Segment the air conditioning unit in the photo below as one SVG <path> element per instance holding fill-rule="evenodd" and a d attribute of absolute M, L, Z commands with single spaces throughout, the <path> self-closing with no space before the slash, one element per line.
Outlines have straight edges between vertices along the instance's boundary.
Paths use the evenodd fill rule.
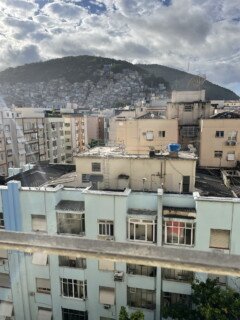
<path fill-rule="evenodd" d="M 234 140 L 229 140 L 225 143 L 230 146 L 235 146 L 236 145 L 236 141 Z"/>
<path fill-rule="evenodd" d="M 116 271 L 114 274 L 114 281 L 123 281 L 124 273 L 121 271 Z"/>
<path fill-rule="evenodd" d="M 108 310 L 109 308 L 110 310 L 111 306 L 112 305 L 106 304 L 102 307 L 104 307 L 104 309 Z"/>
<path fill-rule="evenodd" d="M 32 297 L 34 297 L 35 296 L 35 292 L 31 292 L 28 294 Z"/>

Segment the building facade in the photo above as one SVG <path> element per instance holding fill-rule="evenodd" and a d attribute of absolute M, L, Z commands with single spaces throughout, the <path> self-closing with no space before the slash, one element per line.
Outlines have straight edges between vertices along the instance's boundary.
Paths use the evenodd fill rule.
<path fill-rule="evenodd" d="M 178 143 L 178 123 L 177 119 L 171 119 L 169 120 L 165 119 L 161 116 L 159 116 L 155 113 L 148 113 L 138 118 L 129 118 L 121 116 L 115 117 L 110 120 L 109 136 L 109 140 L 110 144 L 121 145 L 125 152 L 131 154 L 149 154 L 149 151 L 153 150 L 165 152 L 169 143 Z"/>
<path fill-rule="evenodd" d="M 52 235 L 72 235 L 79 238 L 96 239 L 103 241 L 127 242 L 142 245 L 161 246 L 206 251 L 240 255 L 239 247 L 240 199 L 205 197 L 196 192 L 190 195 L 166 193 L 161 190 L 154 192 L 134 192 L 129 189 L 122 191 L 97 191 L 89 189 L 65 188 L 60 185 L 53 187 L 21 187 L 20 182 L 11 181 L 5 186 L 0 188 L 1 227 L 7 230 L 32 232 Z M 126 306 L 130 313 L 138 309 L 142 309 L 146 320 L 157 320 L 162 319 L 161 313 L 162 307 L 178 301 L 188 305 L 191 292 L 191 281 L 195 278 L 203 280 L 212 275 L 194 273 L 181 270 L 164 269 L 140 265 L 135 265 L 110 261 L 79 258 L 73 258 L 66 256 L 47 255 L 43 252 L 30 254 L 13 251 L 0 251 L 0 313 L 7 319 L 24 320 L 46 319 L 65 320 L 73 319 L 104 320 L 117 320 L 121 306 Z M 239 279 L 228 277 L 219 277 L 219 283 L 224 286 L 239 287 Z M 14 197 L 14 204 L 8 200 Z"/>
<path fill-rule="evenodd" d="M 200 122 L 200 140 L 199 165 L 203 167 L 236 167 L 238 161 L 240 161 L 240 115 L 236 113 L 228 112 L 223 112 L 214 116 L 209 119 L 202 119 Z"/>

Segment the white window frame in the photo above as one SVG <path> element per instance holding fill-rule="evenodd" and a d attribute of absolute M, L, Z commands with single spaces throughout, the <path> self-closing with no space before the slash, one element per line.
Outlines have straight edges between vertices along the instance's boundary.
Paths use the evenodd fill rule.
<path fill-rule="evenodd" d="M 149 141 L 153 141 L 154 139 L 154 132 L 150 130 L 148 131 L 146 131 L 145 136 L 146 140 Z"/>
<path fill-rule="evenodd" d="M 156 242 L 156 227 L 157 223 L 155 219 L 141 219 L 129 218 L 128 221 L 128 240 L 133 241 L 145 242 L 149 242 L 153 243 Z M 136 239 L 136 225 L 144 225 L 145 227 L 145 239 Z M 153 231 L 153 238 L 152 240 L 148 240 L 147 237 L 147 227 L 148 225 L 152 225 Z M 131 224 L 133 224 L 134 230 L 134 239 L 131 239 L 130 236 L 130 230 Z"/>
<path fill-rule="evenodd" d="M 215 135 L 216 138 L 224 138 L 224 131 L 222 130 L 216 130 Z"/>
<path fill-rule="evenodd" d="M 61 288 L 61 294 L 63 297 L 77 299 L 85 300 L 87 297 L 87 281 L 77 280 L 74 279 L 60 278 Z M 67 285 L 68 289 L 68 295 L 64 295 L 64 285 Z M 70 296 L 69 292 L 69 288 L 72 293 Z"/>
<path fill-rule="evenodd" d="M 195 242 L 195 220 L 178 219 L 164 218 L 164 244 L 182 246 L 194 246 Z M 168 228 L 177 228 L 178 232 L 177 241 L 173 240 L 173 231 L 172 234 L 172 239 L 170 242 L 168 239 Z M 187 229 L 191 231 L 191 237 L 190 244 L 187 244 L 186 241 L 187 238 L 186 233 Z M 182 230 L 183 234 L 184 243 L 180 243 L 183 242 L 180 240 L 182 237 L 180 233 Z M 191 224 L 191 227 L 187 226 L 187 224 Z M 183 226 L 179 224 L 184 224 Z M 176 226 L 177 222 L 179 225 L 177 225 Z"/>
<path fill-rule="evenodd" d="M 112 220 L 98 220 L 98 234 L 99 236 L 103 236 L 114 237 L 114 221 Z"/>

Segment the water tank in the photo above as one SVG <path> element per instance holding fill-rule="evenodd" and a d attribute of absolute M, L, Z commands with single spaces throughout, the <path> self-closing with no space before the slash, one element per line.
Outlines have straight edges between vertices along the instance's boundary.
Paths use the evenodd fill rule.
<path fill-rule="evenodd" d="M 181 145 L 176 143 L 170 143 L 172 144 L 168 144 L 168 150 L 171 154 L 171 152 L 176 152 L 180 151 L 181 147 Z"/>

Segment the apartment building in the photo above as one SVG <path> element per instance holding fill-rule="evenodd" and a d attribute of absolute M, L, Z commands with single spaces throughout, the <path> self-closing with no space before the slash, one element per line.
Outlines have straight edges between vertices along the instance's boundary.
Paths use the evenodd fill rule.
<path fill-rule="evenodd" d="M 205 101 L 205 91 L 203 90 L 201 91 L 173 91 L 172 96 L 172 100 L 167 104 L 166 113 L 166 119 L 178 119 L 179 131 L 179 138 L 178 142 L 182 145 L 183 148 L 187 148 L 188 145 L 191 144 L 198 148 L 199 146 L 198 138 L 199 128 L 199 119 L 207 119 L 211 117 L 214 113 L 214 106 L 212 106 L 210 101 Z"/>
<path fill-rule="evenodd" d="M 91 144 L 91 142 L 96 141 L 101 144 L 103 144 L 105 140 L 105 124 L 104 117 L 95 115 L 88 115 L 87 118 L 87 140 L 88 144 Z"/>
<path fill-rule="evenodd" d="M 110 118 L 109 139 L 109 144 L 114 145 L 121 145 L 124 149 L 126 153 L 133 154 L 148 154 L 152 150 L 156 150 L 164 152 L 167 148 L 167 145 L 171 143 L 178 142 L 178 119 L 165 119 L 156 112 L 150 112 L 152 113 L 147 113 L 137 118 L 130 118 L 120 115 L 111 119 Z"/>
<path fill-rule="evenodd" d="M 156 192 L 138 192 L 127 189 L 121 191 L 72 188 L 61 185 L 52 186 L 52 181 L 48 181 L 53 171 L 59 175 L 63 174 L 63 168 L 55 166 L 42 168 L 43 180 L 39 181 L 39 168 L 32 169 L 31 173 L 13 177 L 14 181 L 9 181 L 6 186 L 0 187 L 1 229 L 30 232 L 39 233 L 54 235 L 70 235 L 81 238 L 130 243 L 145 245 L 181 248 L 191 251 L 221 252 L 226 255 L 231 254 L 240 255 L 238 226 L 240 222 L 240 198 L 232 198 L 231 192 L 218 179 L 201 176 L 196 192 L 189 194 L 166 193 L 161 188 Z M 87 259 L 64 256 L 48 255 L 43 252 L 31 254 L 13 251 L 0 251 L 0 315 L 9 319 L 22 320 L 48 319 L 59 320 L 79 319 L 98 320 L 117 320 L 121 306 L 126 306 L 130 313 L 138 309 L 143 310 L 146 320 L 162 320 L 161 313 L 162 307 L 178 301 L 188 306 L 192 279 L 197 278 L 204 281 L 211 274 L 193 273 L 182 270 L 164 269 L 147 266 L 102 260 Z M 221 276 L 218 280 L 220 285 L 239 288 L 239 279 Z M 214 188 L 208 185 L 207 181 L 213 182 Z M 9 201 L 14 198 L 14 206 Z"/>
<path fill-rule="evenodd" d="M 88 140 L 87 135 L 87 117 L 83 115 L 71 113 L 72 114 L 64 114 L 62 115 L 64 122 L 64 127 L 65 145 L 66 159 L 66 163 L 72 163 L 73 161 L 73 155 L 82 151 L 86 150 L 86 145 Z"/>
<path fill-rule="evenodd" d="M 236 113 L 230 112 L 223 112 L 217 114 L 213 116 L 209 119 L 202 119 L 200 122 L 200 144 L 199 161 L 199 165 L 203 167 L 225 167 L 227 168 L 236 167 L 238 161 L 240 161 L 240 115 Z"/>
<path fill-rule="evenodd" d="M 76 171 L 78 179 L 78 185 L 82 187 L 92 186 L 96 189 L 116 189 L 121 190 L 125 188 L 130 188 L 134 190 L 148 190 L 155 191 L 161 187 L 166 191 L 181 192 L 188 193 L 193 191 L 195 180 L 195 174 L 197 157 L 193 153 L 187 152 L 172 153 L 166 152 L 161 154 L 151 153 L 147 155 L 132 155 L 124 153 L 121 148 L 115 147 L 97 147 L 78 155 L 74 158 L 76 166 Z"/>

